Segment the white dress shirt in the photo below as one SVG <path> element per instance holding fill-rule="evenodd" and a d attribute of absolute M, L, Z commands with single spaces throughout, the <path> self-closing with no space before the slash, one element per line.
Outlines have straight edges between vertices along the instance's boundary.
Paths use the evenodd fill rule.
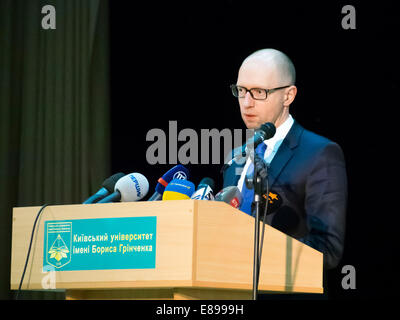
<path fill-rule="evenodd" d="M 264 159 L 268 165 L 270 164 L 279 148 L 286 136 L 292 126 L 294 122 L 293 117 L 289 114 L 288 118 L 277 128 L 275 135 L 271 138 L 262 142 L 268 145 L 264 155 Z M 243 187 L 245 177 L 251 162 L 251 158 L 248 158 L 244 167 L 240 178 L 237 186 L 241 192 Z"/>

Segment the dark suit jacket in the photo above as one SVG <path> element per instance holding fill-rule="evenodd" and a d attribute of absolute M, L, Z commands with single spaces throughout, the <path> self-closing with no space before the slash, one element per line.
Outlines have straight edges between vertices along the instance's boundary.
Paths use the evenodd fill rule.
<path fill-rule="evenodd" d="M 287 234 L 324 253 L 324 268 L 332 268 L 337 265 L 342 255 L 344 242 L 346 209 L 347 203 L 347 181 L 345 163 L 343 153 L 339 145 L 328 139 L 306 130 L 295 121 L 271 162 L 268 171 L 269 190 L 277 193 L 282 199 L 282 205 L 277 211 L 267 216 L 267 223 Z M 237 185 L 240 175 L 236 169 L 240 167 L 244 167 L 244 163 L 240 164 L 234 162 L 223 171 L 224 187 Z"/>

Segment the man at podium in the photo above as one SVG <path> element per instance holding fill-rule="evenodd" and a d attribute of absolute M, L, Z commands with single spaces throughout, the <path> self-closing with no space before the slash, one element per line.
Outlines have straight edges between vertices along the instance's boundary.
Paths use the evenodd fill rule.
<path fill-rule="evenodd" d="M 242 118 L 247 128 L 256 129 L 266 122 L 272 122 L 276 128 L 275 135 L 258 146 L 255 151 L 268 165 L 268 178 L 269 190 L 274 197 L 269 199 L 270 209 L 265 221 L 272 226 L 310 246 L 324 254 L 324 270 L 334 268 L 339 262 L 343 253 L 347 194 L 347 181 L 345 163 L 343 153 L 339 145 L 328 139 L 305 129 L 290 115 L 290 106 L 296 97 L 297 89 L 295 85 L 295 67 L 289 58 L 282 52 L 272 49 L 264 49 L 255 52 L 244 60 L 239 70 L 236 84 L 231 86 L 233 95 L 238 99 Z M 237 186 L 241 191 L 244 198 L 240 210 L 253 216 L 256 211 L 252 202 L 254 191 L 247 188 L 244 182 L 246 174 L 254 167 L 248 158 L 247 161 L 231 161 L 231 166 L 226 166 L 223 172 L 224 186 Z M 279 199 L 278 207 L 270 204 Z"/>

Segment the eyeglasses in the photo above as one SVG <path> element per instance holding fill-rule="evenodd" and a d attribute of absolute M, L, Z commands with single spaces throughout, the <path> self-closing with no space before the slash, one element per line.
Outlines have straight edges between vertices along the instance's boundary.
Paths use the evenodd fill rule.
<path fill-rule="evenodd" d="M 244 87 L 233 84 L 230 87 L 232 91 L 233 96 L 241 98 L 245 97 L 246 93 L 250 92 L 251 97 L 256 100 L 263 100 L 267 99 L 268 94 L 269 94 L 275 91 L 289 87 L 291 86 L 289 85 L 270 89 L 256 88 L 254 88 L 248 89 Z"/>

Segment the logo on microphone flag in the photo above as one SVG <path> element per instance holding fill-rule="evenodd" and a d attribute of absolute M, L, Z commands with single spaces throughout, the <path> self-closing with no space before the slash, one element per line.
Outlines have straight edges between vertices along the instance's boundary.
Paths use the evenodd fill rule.
<path fill-rule="evenodd" d="M 187 176 L 185 172 L 181 171 L 176 172 L 173 176 L 173 179 L 187 180 Z"/>
<path fill-rule="evenodd" d="M 238 208 L 240 204 L 240 203 L 237 197 L 235 197 L 231 200 L 230 205 L 233 206 L 234 208 Z"/>

